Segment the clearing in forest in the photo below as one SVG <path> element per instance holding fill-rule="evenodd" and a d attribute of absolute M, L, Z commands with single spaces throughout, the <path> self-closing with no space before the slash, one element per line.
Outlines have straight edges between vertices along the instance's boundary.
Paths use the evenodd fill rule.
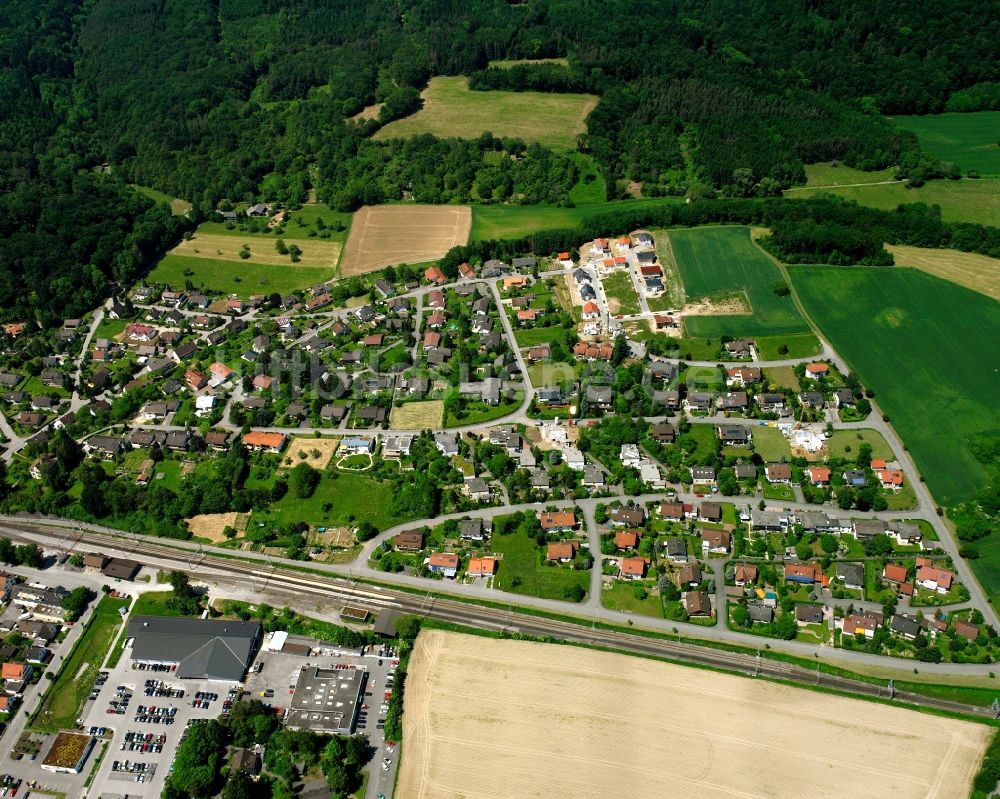
<path fill-rule="evenodd" d="M 441 138 L 455 137 L 474 140 L 487 131 L 498 137 L 518 137 L 529 143 L 536 142 L 560 151 L 575 151 L 577 136 L 586 132 L 585 119 L 597 104 L 598 96 L 585 94 L 501 91 L 474 91 L 469 88 L 467 76 L 439 76 L 431 79 L 422 94 L 423 107 L 410 116 L 391 122 L 376 133 L 374 139 L 407 138 L 421 134 L 430 133 Z"/>

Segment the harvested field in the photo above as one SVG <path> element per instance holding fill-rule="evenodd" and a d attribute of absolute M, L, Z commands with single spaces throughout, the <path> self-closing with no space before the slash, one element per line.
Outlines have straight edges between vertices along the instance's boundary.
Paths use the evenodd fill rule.
<path fill-rule="evenodd" d="M 341 264 L 341 272 L 344 277 L 367 273 L 390 265 L 421 263 L 442 257 L 454 246 L 463 245 L 468 241 L 472 217 L 469 206 L 385 205 L 362 208 L 356 212 Z"/>
<path fill-rule="evenodd" d="M 431 400 L 433 401 L 410 402 L 398 407 L 393 407 L 390 416 L 390 428 L 397 430 L 409 430 L 433 428 L 441 428 L 444 411 L 444 402 L 440 400 Z"/>
<path fill-rule="evenodd" d="M 959 284 L 1000 301 L 1000 260 L 983 255 L 954 250 L 925 248 L 903 245 L 887 245 L 886 249 L 892 253 L 898 266 L 909 266 Z"/>
<path fill-rule="evenodd" d="M 283 463 L 290 468 L 303 461 L 316 469 L 324 469 L 329 462 L 339 445 L 339 438 L 323 438 L 297 437 L 292 439 L 288 446 Z"/>
<path fill-rule="evenodd" d="M 404 705 L 403 751 L 396 793 L 409 799 L 472 799 L 501 797 L 594 798 L 636 796 L 728 797 L 786 799 L 833 797 L 891 796 L 897 799 L 965 797 L 993 729 L 985 725 L 921 715 L 915 712 L 766 682 L 576 647 L 473 637 L 439 631 L 421 632 L 409 666 Z"/>
<path fill-rule="evenodd" d="M 187 526 L 193 536 L 209 539 L 213 544 L 226 540 L 223 531 L 226 527 L 233 527 L 238 533 L 245 533 L 250 514 L 233 512 L 211 514 L 200 514 L 187 519 Z"/>
<path fill-rule="evenodd" d="M 274 249 L 277 238 L 248 234 L 242 236 L 210 233 L 195 233 L 191 239 L 182 241 L 169 252 L 175 255 L 192 256 L 217 260 L 272 264 L 292 267 L 335 267 L 340 253 L 341 243 L 331 240 L 307 239 L 296 239 L 294 243 L 302 250 L 300 262 L 292 263 L 289 255 L 281 255 Z M 247 244 L 251 252 L 250 259 L 241 259 L 238 254 L 243 244 Z"/>

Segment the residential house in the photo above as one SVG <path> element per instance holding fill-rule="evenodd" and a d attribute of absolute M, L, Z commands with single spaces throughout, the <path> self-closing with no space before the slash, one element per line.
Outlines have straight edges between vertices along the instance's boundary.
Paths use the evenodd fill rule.
<path fill-rule="evenodd" d="M 619 563 L 619 576 L 624 579 L 635 580 L 645 578 L 648 565 L 648 559 L 644 557 L 623 557 Z"/>
<path fill-rule="evenodd" d="M 715 467 L 701 466 L 691 467 L 690 471 L 693 483 L 697 484 L 714 483 L 716 478 Z"/>
<path fill-rule="evenodd" d="M 767 464 L 765 467 L 765 476 L 769 483 L 776 484 L 790 484 L 792 477 L 791 465 L 784 463 L 777 464 Z"/>
<path fill-rule="evenodd" d="M 816 487 L 824 487 L 829 486 L 831 477 L 831 471 L 829 467 L 821 466 L 809 466 L 806 470 L 806 474 L 811 484 Z"/>
<path fill-rule="evenodd" d="M 736 585 L 741 587 L 750 584 L 756 583 L 758 578 L 758 570 L 757 566 L 750 564 L 739 563 L 735 565 L 734 580 Z"/>
<path fill-rule="evenodd" d="M 434 573 L 440 574 L 446 578 L 453 578 L 456 576 L 460 560 L 458 555 L 453 553 L 432 553 L 427 562 L 429 570 Z"/>
<path fill-rule="evenodd" d="M 799 563 L 795 564 L 785 564 L 784 569 L 784 577 L 787 582 L 809 585 L 823 581 L 823 574 L 821 566 L 816 563 Z"/>
<path fill-rule="evenodd" d="M 495 557 L 471 557 L 469 563 L 467 572 L 470 577 L 487 577 L 495 575 L 497 570 L 498 562 Z"/>
<path fill-rule="evenodd" d="M 571 530 L 575 528 L 577 524 L 575 514 L 571 511 L 556 511 L 554 512 L 539 512 L 538 516 L 541 527 L 544 532 L 562 532 Z"/>
<path fill-rule="evenodd" d="M 888 582 L 898 585 L 908 582 L 908 569 L 904 566 L 896 564 L 887 564 L 884 568 L 882 574 L 882 579 Z"/>
<path fill-rule="evenodd" d="M 251 431 L 242 435 L 242 444 L 252 451 L 262 451 L 276 453 L 280 452 L 284 448 L 286 441 L 286 435 L 282 433 L 258 431 Z"/>
<path fill-rule="evenodd" d="M 918 568 L 916 575 L 916 584 L 920 587 L 941 594 L 947 594 L 951 588 L 955 577 L 951 571 L 935 566 L 932 563 Z"/>
<path fill-rule="evenodd" d="M 835 567 L 835 575 L 837 579 L 841 581 L 845 588 L 859 590 L 863 590 L 865 581 L 864 574 L 864 570 L 861 564 L 849 562 L 838 562 Z"/>
<path fill-rule="evenodd" d="M 679 569 L 678 580 L 680 587 L 684 589 L 700 585 L 703 579 L 703 573 L 698 563 L 687 563 Z"/>
<path fill-rule="evenodd" d="M 822 624 L 824 620 L 823 607 L 816 605 L 801 603 L 795 604 L 795 614 L 797 625 L 801 626 Z"/>
<path fill-rule="evenodd" d="M 729 553 L 731 546 L 731 536 L 729 532 L 724 530 L 711 530 L 701 529 L 702 548 L 704 553 Z"/>
<path fill-rule="evenodd" d="M 579 542 L 573 539 L 562 541 L 547 543 L 546 561 L 550 562 L 555 562 L 564 563 L 572 561 L 579 550 Z"/>
<path fill-rule="evenodd" d="M 685 610 L 689 616 L 702 617 L 712 616 L 712 611 L 711 600 L 708 594 L 703 592 L 688 591 L 684 597 Z"/>
<path fill-rule="evenodd" d="M 394 546 L 396 550 L 404 552 L 417 552 L 422 550 L 424 545 L 424 533 L 420 530 L 405 530 L 396 535 L 394 539 Z"/>
<path fill-rule="evenodd" d="M 615 526 L 636 527 L 640 527 L 644 524 L 646 519 L 644 508 L 636 506 L 622 506 L 620 505 L 613 508 L 609 514 L 609 520 L 611 525 Z"/>

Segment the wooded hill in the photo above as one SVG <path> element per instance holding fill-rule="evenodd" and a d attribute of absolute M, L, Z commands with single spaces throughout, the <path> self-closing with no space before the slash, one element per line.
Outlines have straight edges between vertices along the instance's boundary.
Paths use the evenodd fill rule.
<path fill-rule="evenodd" d="M 642 181 L 646 192 L 760 197 L 803 180 L 803 163 L 833 159 L 867 169 L 897 164 L 931 174 L 912 137 L 892 127 L 880 114 L 943 110 L 954 95 L 963 105 L 992 102 L 1000 72 L 995 52 L 1000 22 L 990 3 L 953 0 L 932 8 L 913 2 L 838 0 L 822 5 L 792 0 L 755 4 L 728 0 L 663 4 L 482 0 L 454 3 L 435 0 L 9 0 L 0 6 L 0 192 L 0 302 L 8 313 L 24 316 L 36 310 L 45 318 L 79 312 L 94 301 L 107 278 L 129 281 L 185 224 L 127 193 L 122 184 L 137 183 L 195 202 L 194 217 L 211 212 L 221 199 L 302 202 L 311 188 L 340 210 L 399 198 L 407 190 L 426 203 L 476 200 L 567 203 L 577 169 L 567 157 L 511 141 L 443 142 L 426 135 L 404 142 L 372 142 L 373 129 L 416 108 L 418 90 L 434 75 L 470 74 L 473 88 L 596 92 L 601 98 L 579 143 L 602 169 L 611 194 L 621 179 Z M 566 56 L 569 64 L 488 70 L 490 59 Z M 385 103 L 379 119 L 354 123 L 350 118 L 373 102 Z M 487 149 L 521 157 L 486 159 Z"/>

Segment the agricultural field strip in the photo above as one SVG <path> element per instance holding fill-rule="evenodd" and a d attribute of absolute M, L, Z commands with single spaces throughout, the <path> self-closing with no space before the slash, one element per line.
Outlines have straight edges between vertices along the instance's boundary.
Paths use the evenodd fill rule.
<path fill-rule="evenodd" d="M 938 737 L 929 728 L 918 745 L 908 711 L 889 707 L 875 719 L 848 711 L 853 700 L 746 682 L 740 677 L 694 672 L 669 664 L 621 661 L 622 655 L 563 648 L 542 650 L 539 644 L 478 639 L 474 647 L 462 647 L 464 635 L 422 632 L 410 667 L 403 736 L 410 755 L 403 763 L 399 779 L 405 795 L 433 799 L 439 796 L 478 795 L 483 786 L 476 760 L 489 757 L 507 776 L 512 791 L 529 779 L 537 792 L 539 775 L 546 775 L 542 792 L 584 797 L 659 792 L 669 787 L 686 790 L 688 796 L 796 796 L 801 781 L 812 784 L 812 796 L 841 795 L 845 780 L 863 792 L 880 780 L 898 796 L 938 796 L 971 778 L 990 730 L 959 722 Z M 838 785 L 816 782 L 850 756 L 815 744 L 819 735 L 854 746 L 858 739 L 842 735 L 845 729 L 858 728 L 858 735 L 869 739 L 872 748 L 906 747 L 905 754 L 885 752 L 841 771 Z M 609 699 L 647 693 L 647 701 L 632 702 L 629 715 L 606 710 Z M 781 722 L 782 717 L 801 718 L 794 709 L 799 700 L 810 703 L 809 734 L 802 734 L 801 725 Z M 637 729 L 650 746 L 625 750 L 614 743 L 637 735 Z M 777 793 L 770 778 L 780 759 L 784 775 L 793 773 Z M 677 749 L 675 735 L 691 735 L 704 745 Z M 761 771 L 725 768 L 723 763 L 761 763 Z M 596 683 L 606 687 L 610 673 L 618 676 L 610 694 L 591 690 Z M 649 686 L 671 685 L 669 714 L 663 706 L 665 695 Z M 707 767 L 702 754 L 706 748 L 714 754 Z M 746 716 L 747 724 L 733 723 L 733 715 Z M 745 736 L 729 732 L 746 728 Z M 699 719 L 693 723 L 667 719 Z M 895 761 L 895 768 L 878 765 Z"/>

